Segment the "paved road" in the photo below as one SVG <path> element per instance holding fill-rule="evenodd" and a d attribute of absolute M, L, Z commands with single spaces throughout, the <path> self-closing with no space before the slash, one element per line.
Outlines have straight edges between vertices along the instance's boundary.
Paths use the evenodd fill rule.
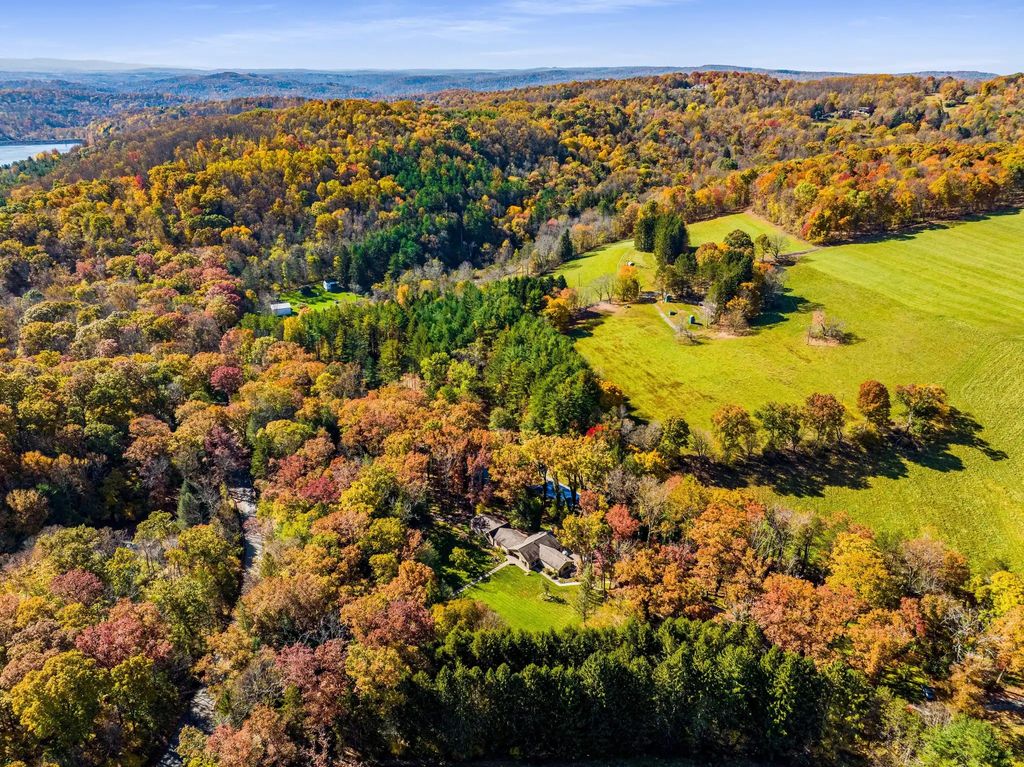
<path fill-rule="evenodd" d="M 239 514 L 242 529 L 243 541 L 243 552 L 242 565 L 243 569 L 242 594 L 246 593 L 255 583 L 259 576 L 259 565 L 261 561 L 264 548 L 264 532 L 262 527 L 256 519 L 256 497 L 255 490 L 251 487 L 242 486 L 230 488 L 229 493 Z"/>
<path fill-rule="evenodd" d="M 256 518 L 256 495 L 252 486 L 237 486 L 229 489 L 229 494 L 239 515 L 243 537 L 242 576 L 242 594 L 246 593 L 259 578 L 259 566 L 264 548 L 264 533 Z M 215 702 L 206 686 L 199 688 L 193 695 L 164 754 L 155 763 L 155 767 L 182 767 L 183 761 L 178 752 L 181 732 L 184 727 L 191 726 L 207 734 L 211 733 L 216 725 Z"/>

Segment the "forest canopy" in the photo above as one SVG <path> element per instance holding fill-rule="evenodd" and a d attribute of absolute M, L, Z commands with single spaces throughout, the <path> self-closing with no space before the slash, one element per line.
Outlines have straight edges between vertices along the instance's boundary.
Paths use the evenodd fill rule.
<path fill-rule="evenodd" d="M 352 100 L 145 112 L 95 129 L 92 142 L 68 156 L 26 163 L 0 180 L 0 530 L 0 762 L 32 766 L 147 763 L 172 743 L 189 767 L 292 766 L 353 758 L 423 760 L 612 758 L 639 754 L 820 764 L 947 765 L 970 753 L 973 764 L 1009 766 L 1012 745 L 988 707 L 1024 674 L 1024 578 L 999 563 L 969 562 L 934 534 L 889 537 L 845 518 L 797 512 L 736 486 L 737 466 L 835 453 L 868 459 L 880 443 L 925 450 L 965 422 L 943 388 L 925 382 L 864 380 L 852 413 L 832 393 L 807 391 L 802 402 L 721 407 L 706 434 L 677 417 L 647 424 L 632 417 L 622 391 L 590 368 L 567 335 L 580 317 L 580 298 L 547 268 L 606 241 L 631 238 L 654 254 L 662 287 L 697 295 L 747 319 L 772 298 L 771 242 L 738 231 L 691 249 L 687 224 L 750 207 L 815 244 L 1018 204 L 1024 187 L 1020 77 L 975 84 L 946 78 L 858 77 L 799 82 L 752 74 L 698 72 L 386 103 Z M 555 539 L 576 580 L 535 572 L 546 600 L 572 593 L 572 625 L 557 631 L 517 632 L 468 588 L 496 565 L 495 551 L 469 524 L 480 517 L 532 541 Z M 342 283 L 333 302 L 279 318 L 267 299 L 324 281 Z M 197 689 L 215 703 L 209 731 L 176 725 Z M 631 298 L 641 289 L 626 265 Z"/>

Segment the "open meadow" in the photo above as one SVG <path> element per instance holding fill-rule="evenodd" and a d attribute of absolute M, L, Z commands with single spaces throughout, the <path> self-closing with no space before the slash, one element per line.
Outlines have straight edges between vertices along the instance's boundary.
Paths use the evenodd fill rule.
<path fill-rule="evenodd" d="M 749 336 L 726 338 L 699 334 L 695 346 L 680 341 L 653 304 L 637 304 L 608 315 L 578 332 L 578 348 L 602 376 L 622 386 L 639 415 L 654 419 L 681 414 L 697 428 L 708 429 L 711 414 L 725 402 L 753 409 L 769 400 L 800 402 L 811 392 L 833 393 L 853 409 L 859 382 L 874 377 L 891 387 L 903 383 L 937 383 L 947 388 L 951 404 L 973 417 L 982 428 L 973 440 L 910 457 L 894 456 L 861 477 L 791 477 L 772 485 L 772 491 L 790 505 L 826 511 L 847 511 L 856 519 L 884 530 L 908 533 L 927 528 L 955 544 L 980 563 L 997 558 L 1017 566 L 1024 565 L 1024 281 L 1024 212 L 916 231 L 887 239 L 822 249 L 803 256 L 785 274 L 785 291 L 775 310 L 765 315 Z M 842 346 L 809 346 L 806 333 L 816 308 L 844 322 L 853 342 Z M 755 237 L 758 232 L 741 219 L 729 218 L 691 226 L 691 243 L 720 239 L 737 225 Z M 610 250 L 632 261 L 630 243 L 619 243 L 596 252 L 597 260 Z M 586 273 L 589 267 L 577 261 L 573 268 Z"/>
<path fill-rule="evenodd" d="M 562 265 L 555 273 L 565 277 L 568 286 L 577 290 L 585 301 L 597 300 L 596 287 L 602 279 L 613 277 L 623 265 L 631 263 L 637 268 L 642 285 L 646 290 L 653 285 L 655 264 L 653 255 L 634 250 L 631 239 L 606 245 Z M 761 234 L 778 234 L 786 238 L 782 254 L 803 251 L 811 246 L 788 234 L 783 232 L 770 223 L 752 214 L 739 213 L 688 226 L 691 245 L 696 246 L 708 241 L 721 241 L 730 232 L 736 229 L 742 229 L 755 239 Z"/>

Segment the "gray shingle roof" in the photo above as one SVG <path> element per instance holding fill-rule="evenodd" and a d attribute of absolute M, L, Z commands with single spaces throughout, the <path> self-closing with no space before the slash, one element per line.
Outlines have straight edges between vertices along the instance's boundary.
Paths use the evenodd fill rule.
<path fill-rule="evenodd" d="M 511 528 L 503 527 L 494 532 L 494 544 L 510 550 L 518 549 L 523 542 L 527 539 L 527 535 L 520 531 Z"/>
<path fill-rule="evenodd" d="M 510 527 L 504 519 L 493 515 L 481 514 L 473 518 L 470 523 L 471 529 L 478 534 L 489 538 L 494 545 L 517 555 L 527 564 L 532 567 L 538 564 L 560 572 L 565 566 L 573 561 L 571 557 L 565 554 L 562 545 L 550 531 L 544 531 L 528 534 L 520 530 Z"/>
<path fill-rule="evenodd" d="M 566 556 L 562 551 L 542 543 L 539 546 L 538 554 L 540 560 L 543 565 L 557 571 L 561 571 L 564 566 L 572 561 L 570 557 Z"/>

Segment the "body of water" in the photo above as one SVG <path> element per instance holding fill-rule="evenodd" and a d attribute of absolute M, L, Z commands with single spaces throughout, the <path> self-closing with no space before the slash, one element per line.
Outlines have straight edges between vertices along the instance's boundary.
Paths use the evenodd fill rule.
<path fill-rule="evenodd" d="M 41 153 L 55 150 L 64 153 L 77 146 L 79 142 L 64 142 L 56 143 L 35 142 L 31 143 L 0 144 L 0 167 L 33 157 Z"/>

